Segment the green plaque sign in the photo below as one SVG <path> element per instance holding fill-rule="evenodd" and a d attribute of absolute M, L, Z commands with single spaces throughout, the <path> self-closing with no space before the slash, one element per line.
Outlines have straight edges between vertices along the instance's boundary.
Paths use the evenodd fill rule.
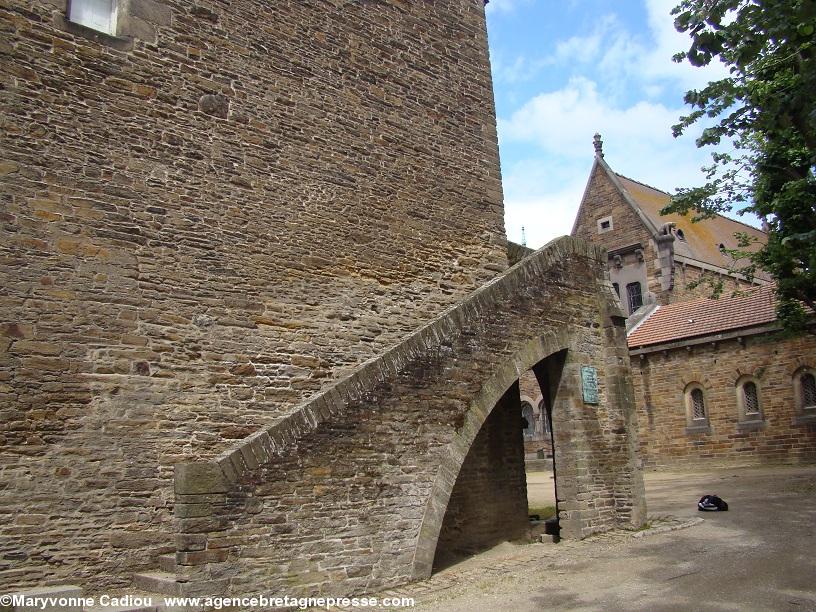
<path fill-rule="evenodd" d="M 588 404 L 598 404 L 598 390 L 599 388 L 597 372 L 596 368 L 589 366 L 583 366 L 581 370 L 583 401 Z"/>

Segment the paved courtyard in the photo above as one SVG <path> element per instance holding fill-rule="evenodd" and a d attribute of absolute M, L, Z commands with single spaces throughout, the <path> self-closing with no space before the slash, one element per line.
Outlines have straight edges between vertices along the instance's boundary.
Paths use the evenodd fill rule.
<path fill-rule="evenodd" d="M 439 572 L 427 581 L 400 589 L 398 594 L 416 597 L 417 609 L 454 611 L 601 610 L 816 610 L 816 466 L 715 469 L 705 473 L 649 473 L 645 476 L 652 529 L 638 534 L 618 532 L 597 536 L 584 541 L 519 545 L 506 543 Z M 723 513 L 699 513 L 695 502 L 705 493 L 717 493 L 729 503 L 730 511 Z M 537 473 L 530 475 L 531 500 L 544 506 L 552 488 L 547 474 Z"/>

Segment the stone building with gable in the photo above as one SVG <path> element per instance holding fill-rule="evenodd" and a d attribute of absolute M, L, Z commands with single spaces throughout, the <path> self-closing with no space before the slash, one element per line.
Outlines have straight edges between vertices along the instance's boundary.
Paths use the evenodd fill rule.
<path fill-rule="evenodd" d="M 737 233 L 744 233 L 761 245 L 765 239 L 765 232 L 719 215 L 693 224 L 689 216 L 659 214 L 670 201 L 669 194 L 614 172 L 604 158 L 600 136 L 595 137 L 595 162 L 571 233 L 607 248 L 610 277 L 628 316 L 628 340 L 636 392 L 642 456 L 647 466 L 671 466 L 683 463 L 786 461 L 814 461 L 816 456 L 816 339 L 812 333 L 792 339 L 782 334 L 776 319 L 772 286 L 768 278 L 759 274 L 750 282 L 739 274 L 740 261 L 734 261 L 728 251 L 738 247 Z M 710 299 L 711 285 L 700 280 L 706 276 L 723 284 L 721 298 Z"/>
<path fill-rule="evenodd" d="M 770 279 L 760 273 L 750 282 L 741 276 L 737 269 L 746 262 L 735 260 L 728 252 L 738 248 L 738 240 L 734 234 L 745 233 L 758 245 L 766 242 L 765 232 L 720 215 L 694 224 L 689 216 L 659 214 L 670 201 L 669 194 L 614 172 L 604 158 L 600 136 L 596 136 L 596 153 L 588 182 L 573 226 L 572 235 L 600 245 L 608 250 L 610 276 L 624 307 L 630 315 L 647 303 L 667 304 L 710 294 L 711 287 L 700 280 L 704 277 L 724 281 L 724 293 L 754 285 L 767 285 Z"/>
<path fill-rule="evenodd" d="M 121 586 L 169 595 L 328 594 L 369 593 L 429 576 L 439 549 L 484 547 L 529 533 L 518 373 L 532 369 L 553 411 L 561 536 L 572 539 L 615 528 L 638 529 L 646 518 L 623 320 L 600 247 L 564 236 L 508 268 L 496 129 L 483 0 L 409 1 L 13 0 L 0 5 L 0 98 L 4 113 L 0 144 L 0 395 L 0 586 L 11 588 L 74 583 L 97 593 Z M 584 370 L 598 381 L 590 404 L 580 392 Z"/>

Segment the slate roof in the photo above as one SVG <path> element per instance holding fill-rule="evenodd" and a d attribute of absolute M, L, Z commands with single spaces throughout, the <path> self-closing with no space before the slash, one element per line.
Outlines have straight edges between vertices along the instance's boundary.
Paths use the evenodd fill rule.
<path fill-rule="evenodd" d="M 628 342 L 630 349 L 751 327 L 773 323 L 776 319 L 774 292 L 771 287 L 766 286 L 751 291 L 741 296 L 712 299 L 705 298 L 659 306 L 642 322 L 629 333 Z"/>
<path fill-rule="evenodd" d="M 734 233 L 743 232 L 758 239 L 759 246 L 767 242 L 766 232 L 720 215 L 697 223 L 691 223 L 691 215 L 682 216 L 677 214 L 663 216 L 658 212 L 670 202 L 671 195 L 657 189 L 615 173 L 620 183 L 634 202 L 658 229 L 668 222 L 674 222 L 683 235 L 684 240 L 676 239 L 674 245 L 675 254 L 722 268 L 731 269 L 734 265 L 732 258 L 720 252 L 719 245 L 723 244 L 726 249 L 739 248 Z M 764 274 L 760 273 L 759 278 L 765 279 Z"/>

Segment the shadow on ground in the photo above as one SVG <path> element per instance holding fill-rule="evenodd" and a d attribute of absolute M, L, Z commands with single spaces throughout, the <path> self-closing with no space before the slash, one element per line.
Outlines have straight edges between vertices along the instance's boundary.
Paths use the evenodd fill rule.
<path fill-rule="evenodd" d="M 508 611 L 553 609 L 562 610 L 816 610 L 816 467 L 776 467 L 720 469 L 707 472 L 647 473 L 646 481 L 650 515 L 672 515 L 681 519 L 704 518 L 704 522 L 696 527 L 638 538 L 620 531 L 580 542 L 522 545 L 506 544 L 444 570 L 425 583 L 410 586 L 403 592 L 416 597 L 419 609 L 474 612 L 500 609 Z M 717 493 L 730 504 L 728 513 L 700 513 L 695 502 L 705 493 Z"/>

